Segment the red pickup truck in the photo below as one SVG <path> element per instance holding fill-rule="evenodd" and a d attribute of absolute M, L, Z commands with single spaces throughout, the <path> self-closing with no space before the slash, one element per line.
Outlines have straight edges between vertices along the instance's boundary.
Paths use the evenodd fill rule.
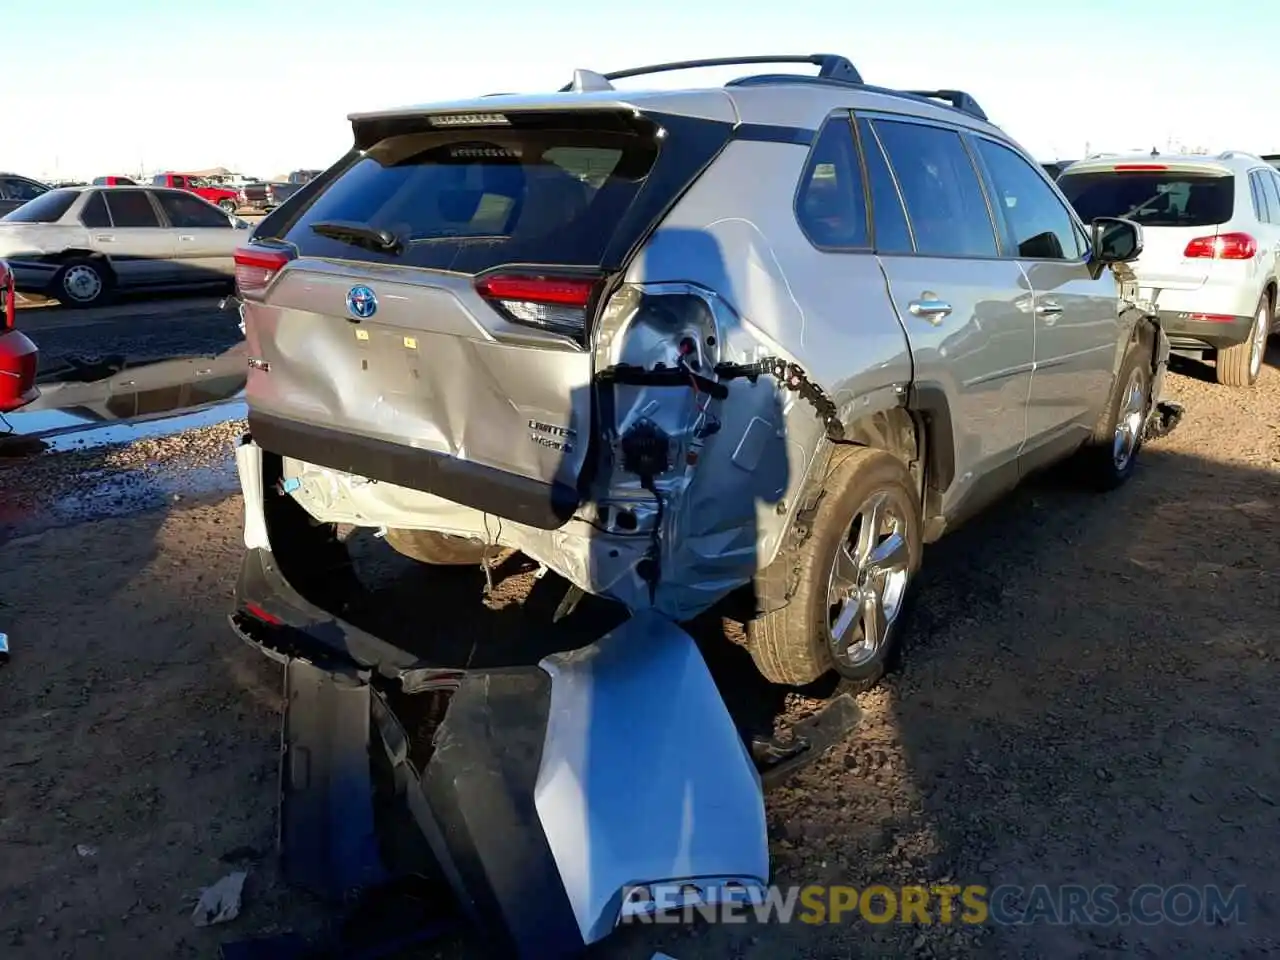
<path fill-rule="evenodd" d="M 236 190 L 210 185 L 201 178 L 179 173 L 168 172 L 155 175 L 152 179 L 152 185 L 189 191 L 218 206 L 229 214 L 234 214 L 239 207 L 239 195 Z"/>

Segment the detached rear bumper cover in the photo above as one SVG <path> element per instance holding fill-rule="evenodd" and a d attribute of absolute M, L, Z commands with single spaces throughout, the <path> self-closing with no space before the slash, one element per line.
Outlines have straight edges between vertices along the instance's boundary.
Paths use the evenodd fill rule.
<path fill-rule="evenodd" d="M 507 956 L 568 957 L 612 931 L 622 915 L 692 902 L 759 897 L 769 876 L 766 830 L 760 778 L 692 638 L 664 618 L 648 615 L 631 619 L 593 645 L 525 667 L 461 673 L 423 770 L 410 760 L 409 739 L 390 705 L 393 695 L 426 689 L 443 672 L 311 605 L 290 586 L 272 555 L 264 503 L 261 450 L 249 442 L 236 450 L 245 498 L 246 552 L 237 591 L 236 630 L 267 655 L 290 664 L 290 712 L 340 710 L 343 723 L 287 722 L 281 842 L 295 875 L 322 868 L 349 872 L 328 885 L 337 892 L 374 881 L 380 871 L 348 843 L 326 856 L 299 851 L 309 823 L 311 844 L 323 844 L 322 825 L 344 822 L 334 805 L 355 811 L 349 830 L 359 837 L 372 816 L 358 786 L 363 736 L 358 718 L 366 707 L 401 796 L 425 838 L 435 863 L 472 919 L 496 934 Z M 297 775 L 296 757 L 325 758 L 326 777 Z"/>

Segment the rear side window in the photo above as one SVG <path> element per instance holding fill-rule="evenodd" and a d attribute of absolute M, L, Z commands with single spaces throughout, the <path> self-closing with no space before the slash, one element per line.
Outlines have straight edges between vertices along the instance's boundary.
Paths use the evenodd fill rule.
<path fill-rule="evenodd" d="M 599 266 L 616 232 L 651 173 L 659 152 L 655 135 L 625 130 L 572 127 L 567 121 L 562 128 L 427 129 L 385 137 L 343 170 L 294 217 L 284 237 L 304 256 L 386 262 L 472 274 L 509 263 Z M 310 226 L 327 221 L 349 221 L 393 232 L 404 243 L 401 253 L 386 253 L 318 234 Z"/>
<path fill-rule="evenodd" d="M 880 145 L 868 121 L 860 118 L 858 126 L 869 186 L 872 212 L 874 246 L 877 253 L 891 254 L 912 253 L 914 249 L 903 206 L 891 172 Z"/>
<path fill-rule="evenodd" d="M 105 193 L 106 202 L 112 218 L 113 225 L 117 228 L 159 227 L 159 220 L 147 194 L 139 190 L 113 190 Z"/>
<path fill-rule="evenodd" d="M 879 137 L 901 189 L 913 233 L 917 254 L 937 256 L 996 257 L 999 251 L 996 236 L 977 173 L 959 134 L 948 129 L 906 122 L 874 120 L 872 125 Z"/>
<path fill-rule="evenodd" d="M 804 170 L 796 202 L 797 217 L 803 231 L 813 244 L 821 248 L 864 248 L 868 246 L 867 210 L 861 173 L 854 147 L 853 130 L 849 120 L 846 116 L 828 120 L 824 125 Z"/>
<path fill-rule="evenodd" d="M 78 192 L 71 190 L 52 190 L 38 196 L 0 218 L 7 222 L 44 223 L 52 223 L 58 221 L 67 211 L 78 196 Z"/>
<path fill-rule="evenodd" d="M 101 191 L 93 191 L 80 211 L 80 221 L 86 228 L 102 228 L 111 226 L 111 220 Z"/>
<path fill-rule="evenodd" d="M 989 175 L 993 189 L 992 198 L 997 218 L 1005 227 L 1006 241 L 1010 254 L 1024 259 L 1058 259 L 1075 260 L 1082 255 L 1071 213 L 1031 164 L 1009 148 L 979 136 L 973 141 Z"/>
<path fill-rule="evenodd" d="M 1080 218 L 1087 223 L 1098 217 L 1124 217 L 1146 226 L 1204 227 L 1222 224 L 1231 219 L 1234 205 L 1235 177 L 1212 173 L 1199 174 L 1169 171 L 1102 171 L 1073 173 L 1068 169 L 1058 181 L 1058 187 L 1075 208 Z"/>
<path fill-rule="evenodd" d="M 1267 198 L 1269 208 L 1272 212 L 1271 223 L 1280 223 L 1280 177 L 1272 172 L 1265 172 L 1258 175 L 1264 194 Z"/>

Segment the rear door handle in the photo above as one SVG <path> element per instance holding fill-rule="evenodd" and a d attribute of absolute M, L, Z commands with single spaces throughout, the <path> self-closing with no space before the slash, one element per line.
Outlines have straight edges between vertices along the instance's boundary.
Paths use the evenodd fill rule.
<path fill-rule="evenodd" d="M 953 311 L 951 304 L 941 300 L 934 294 L 927 292 L 922 294 L 919 299 L 911 301 L 908 305 L 908 309 L 912 315 L 926 320 L 934 325 L 938 324 Z"/>
<path fill-rule="evenodd" d="M 96 235 L 95 239 L 100 242 L 114 242 L 116 238 L 114 235 Z"/>
<path fill-rule="evenodd" d="M 1052 301 L 1044 301 L 1036 305 L 1036 314 L 1050 325 L 1063 315 L 1063 309 L 1061 305 Z"/>
<path fill-rule="evenodd" d="M 195 240 L 195 237 L 190 235 L 179 235 L 177 239 L 180 241 L 184 241 L 191 242 Z"/>

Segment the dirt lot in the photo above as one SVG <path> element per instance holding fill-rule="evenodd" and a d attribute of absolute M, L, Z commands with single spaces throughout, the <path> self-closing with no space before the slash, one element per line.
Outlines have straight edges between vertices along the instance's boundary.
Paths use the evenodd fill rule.
<path fill-rule="evenodd" d="M 1097 957 L 1102 955 L 1248 957 L 1280 950 L 1274 867 L 1280 856 L 1280 631 L 1274 572 L 1280 565 L 1280 371 L 1270 366 L 1256 393 L 1228 391 L 1190 376 L 1173 377 L 1169 393 L 1187 404 L 1187 418 L 1175 435 L 1147 448 L 1135 481 L 1108 498 L 1084 495 L 1048 478 L 929 551 L 919 613 L 902 670 L 861 702 L 866 718 L 855 736 L 769 796 L 773 861 L 778 883 L 1116 884 L 1247 886 L 1246 923 L 1215 926 L 933 925 L 745 926 L 623 932 L 597 955 L 640 960 L 659 947 L 679 959 L 902 956 Z M 318 920 L 316 909 L 278 885 L 271 865 L 279 678 L 230 635 L 224 621 L 239 553 L 238 501 L 229 499 L 59 529 L 5 544 L 0 553 L 0 628 L 10 632 L 15 657 L 0 673 L 0 946 L 5 957 L 213 957 L 220 941 Z M 251 862 L 243 916 L 226 928 L 195 929 L 189 917 L 192 895 L 230 869 L 225 858 Z M 474 946 L 450 943 L 423 956 L 480 956 Z M 0 490 L 22 485 L 13 468 L 0 467 Z"/>

